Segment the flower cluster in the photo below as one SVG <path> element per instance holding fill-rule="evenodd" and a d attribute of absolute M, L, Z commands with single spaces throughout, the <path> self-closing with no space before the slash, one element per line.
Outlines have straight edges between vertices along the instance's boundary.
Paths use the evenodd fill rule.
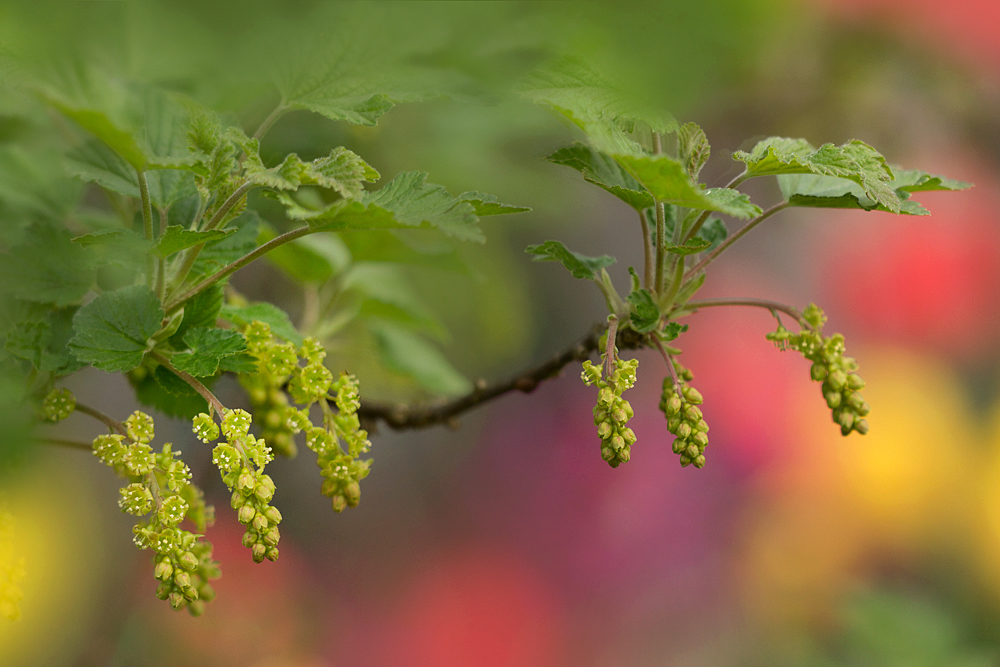
<path fill-rule="evenodd" d="M 371 444 L 366 430 L 361 429 L 357 411 L 360 406 L 358 381 L 353 375 L 344 373 L 328 388 L 339 411 L 335 415 L 325 399 L 320 403 L 324 413 L 324 428 L 314 426 L 310 423 L 303 424 L 302 418 L 308 413 L 303 410 L 295 427 L 304 427 L 307 446 L 317 454 L 317 463 L 324 479 L 320 492 L 331 499 L 333 510 L 338 513 L 349 507 L 356 507 L 360 500 L 360 481 L 369 475 L 372 459 L 360 460 L 360 456 L 369 451 Z"/>
<path fill-rule="evenodd" d="M 316 453 L 319 467 L 324 478 L 322 493 L 331 498 L 333 508 L 337 513 L 360 502 L 360 481 L 369 474 L 372 460 L 359 458 L 371 447 L 367 432 L 360 427 L 357 411 L 360 406 L 358 384 L 355 377 L 343 372 L 335 382 L 332 372 L 324 365 L 326 351 L 315 338 L 306 338 L 297 350 L 293 344 L 281 342 L 274 337 L 268 325 L 256 320 L 244 329 L 250 352 L 257 358 L 258 372 L 252 376 L 244 376 L 241 381 L 248 391 L 258 417 L 263 419 L 264 434 L 282 440 L 281 450 L 290 455 L 296 452 L 293 435 L 304 431 L 307 446 Z M 323 414 L 322 426 L 313 425 L 308 410 L 317 403 Z M 290 405 L 282 388 L 286 383 L 291 400 L 303 408 Z M 336 405 L 336 413 L 330 408 L 330 400 Z"/>
<path fill-rule="evenodd" d="M 622 398 L 622 393 L 633 386 L 636 380 L 638 359 L 620 360 L 607 379 L 603 379 L 603 366 L 595 366 L 588 360 L 583 363 L 582 379 L 588 386 L 596 385 L 599 390 L 598 399 L 593 411 L 594 421 L 602 441 L 601 456 L 613 468 L 630 459 L 630 448 L 636 439 L 634 432 L 626 425 L 634 413 L 628 401 Z"/>
<path fill-rule="evenodd" d="M 14 517 L 0 505 L 0 617 L 13 621 L 20 619 L 21 615 L 19 604 L 24 597 L 20 585 L 26 575 L 24 558 L 15 557 L 14 540 Z"/>
<path fill-rule="evenodd" d="M 176 609 L 185 608 L 195 617 L 204 611 L 204 603 L 214 598 L 214 591 L 208 581 L 220 577 L 218 565 L 212 558 L 212 546 L 200 535 L 214 520 L 214 509 L 205 505 L 203 493 L 191 484 L 191 471 L 167 442 L 159 452 L 154 452 L 149 444 L 155 436 L 154 422 L 149 415 L 136 410 L 124 424 L 125 434 L 100 435 L 93 441 L 93 454 L 131 483 L 119 490 L 119 505 L 123 512 L 139 517 L 150 516 L 133 527 L 134 543 L 142 549 L 151 549 L 156 552 L 154 575 L 160 582 L 156 595 Z M 199 534 L 183 529 L 179 526 L 186 518 L 192 522 Z"/>
<path fill-rule="evenodd" d="M 676 436 L 672 446 L 674 453 L 679 454 L 681 466 L 693 465 L 698 468 L 704 467 L 706 461 L 704 451 L 708 443 L 707 433 L 709 428 L 698 405 L 703 404 L 703 397 L 695 388 L 685 385 L 693 379 L 693 373 L 674 360 L 671 360 L 678 377 L 678 385 L 674 384 L 672 377 L 665 377 L 659 408 L 667 418 L 669 431 Z"/>
<path fill-rule="evenodd" d="M 42 418 L 46 421 L 51 422 L 57 422 L 65 419 L 76 409 L 76 400 L 74 395 L 66 388 L 55 388 L 50 391 L 43 400 L 41 414 Z"/>
<path fill-rule="evenodd" d="M 278 526 L 282 518 L 280 512 L 270 504 L 275 491 L 275 486 L 272 480 L 264 471 L 266 465 L 273 460 L 272 450 L 265 441 L 249 433 L 252 420 L 250 414 L 243 410 L 226 410 L 222 417 L 221 432 L 227 441 L 217 445 L 213 450 L 213 462 L 219 469 L 224 482 L 232 493 L 231 506 L 238 514 L 239 521 L 247 527 L 243 539 L 244 546 L 251 549 L 253 561 L 260 563 L 266 558 L 272 561 L 277 560 L 279 553 L 277 547 L 280 537 Z M 207 443 L 219 437 L 220 431 L 210 415 L 202 413 L 193 419 L 193 430 L 199 439 Z"/>
<path fill-rule="evenodd" d="M 833 421 L 840 426 L 842 435 L 849 435 L 853 430 L 863 435 L 869 431 L 869 425 L 865 418 L 870 413 L 870 407 L 860 394 L 865 385 L 864 380 L 855 372 L 859 366 L 854 358 L 845 356 L 844 338 L 840 333 L 825 337 L 821 330 L 827 319 L 821 308 L 811 303 L 803 313 L 804 318 L 812 328 L 802 328 L 796 335 L 779 324 L 777 331 L 767 334 L 767 339 L 772 341 L 780 350 L 791 349 L 798 351 L 807 359 L 813 362 L 810 371 L 813 381 L 822 382 L 822 392 L 828 406 L 831 410 Z"/>

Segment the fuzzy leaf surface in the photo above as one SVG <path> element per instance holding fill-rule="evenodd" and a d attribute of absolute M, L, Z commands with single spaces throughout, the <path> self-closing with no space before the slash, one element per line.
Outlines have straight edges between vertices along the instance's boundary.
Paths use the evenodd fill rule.
<path fill-rule="evenodd" d="M 749 196 L 735 190 L 726 188 L 703 189 L 691 179 L 682 163 L 668 156 L 638 156 L 618 155 L 617 160 L 659 201 L 684 207 L 718 212 L 742 219 L 747 219 L 760 215 L 761 209 L 750 202 Z"/>
<path fill-rule="evenodd" d="M 205 377 L 215 375 L 223 358 L 235 355 L 246 351 L 247 347 L 245 338 L 239 332 L 217 328 L 200 327 L 189 330 L 184 336 L 183 341 L 191 350 L 175 354 L 170 361 L 176 369 L 186 372 L 196 377 Z"/>
<path fill-rule="evenodd" d="M 69 342 L 69 346 L 78 359 L 108 372 L 128 371 L 140 365 L 147 350 L 148 341 L 160 328 L 164 313 L 157 296 L 145 285 L 136 285 L 101 294 L 93 301 L 79 309 L 73 319 L 74 336 Z"/>
<path fill-rule="evenodd" d="M 627 300 L 633 307 L 630 317 L 630 323 L 633 329 L 640 333 L 647 333 L 655 329 L 659 322 L 661 313 L 648 289 L 642 288 L 633 291 L 628 295 Z"/>

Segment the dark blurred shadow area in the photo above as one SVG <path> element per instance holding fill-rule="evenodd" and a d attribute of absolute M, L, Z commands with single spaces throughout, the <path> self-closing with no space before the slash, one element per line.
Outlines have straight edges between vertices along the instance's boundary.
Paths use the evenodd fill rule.
<path fill-rule="evenodd" d="M 631 462 L 613 470 L 603 462 L 591 412 L 597 391 L 582 384 L 575 364 L 527 396 L 515 392 L 462 417 L 459 427 L 372 434 L 374 466 L 359 507 L 334 515 L 310 451 L 272 464 L 283 533 L 280 561 L 252 564 L 208 449 L 193 439 L 189 423 L 157 414 L 157 434 L 179 446 L 219 513 L 207 534 L 224 569 L 217 596 L 201 619 L 175 613 L 155 598 L 149 554 L 133 548 L 129 518 L 118 512 L 116 479 L 87 453 L 22 446 L 18 466 L 0 478 L 0 496 L 18 519 L 18 538 L 28 566 L 22 622 L 0 622 L 0 665 L 484 666 L 984 666 L 1000 661 L 1000 76 L 1000 5 L 990 0 L 706 0 L 665 2 L 337 3 L 0 3 L 0 169 L 11 150 L 50 154 L 61 119 L 41 113 L 18 82 L 82 62 L 187 96 L 253 129 L 278 102 L 274 68 L 338 44 L 377 78 L 390 52 L 422 76 L 444 77 L 449 96 L 400 104 L 370 126 L 335 122 L 301 109 L 281 117 L 261 146 L 270 165 L 291 151 L 308 160 L 342 145 L 360 154 L 385 176 L 420 169 L 453 192 L 482 189 L 532 212 L 483 222 L 488 243 L 453 248 L 457 270 L 411 265 L 401 275 L 442 331 L 431 343 L 464 378 L 502 378 L 551 356 L 581 337 L 606 311 L 599 292 L 548 263 L 532 263 L 523 248 L 556 237 L 583 253 L 618 257 L 609 273 L 622 286 L 643 257 L 632 210 L 543 157 L 579 138 L 570 126 L 511 92 L 531 70 L 555 55 L 583 56 L 635 97 L 702 126 L 714 148 L 701 179 L 721 186 L 743 167 L 728 157 L 769 135 L 804 137 L 816 145 L 862 138 L 897 163 L 976 183 L 968 192 L 916 194 L 934 215 L 924 218 L 839 210 L 794 210 L 767 222 L 717 264 L 704 289 L 705 297 L 752 297 L 823 305 L 867 381 L 871 433 L 841 438 L 803 359 L 767 343 L 775 322 L 766 311 L 707 309 L 686 319 L 691 328 L 676 341 L 702 395 L 712 438 L 705 469 L 680 468 L 658 403 L 665 368 L 658 355 L 640 352 Z M 380 367 L 363 335 L 348 328 L 331 349 L 331 367 L 358 373 L 364 398 L 428 401 L 430 393 Z M 282 267 L 260 262 L 235 275 L 233 286 L 252 299 L 275 301 L 300 322 L 308 306 Z M 126 380 L 88 368 L 68 384 L 82 402 L 127 415 L 136 401 Z M 251 205 L 278 230 L 290 225 L 275 202 L 251 197 Z M 248 407 L 242 388 L 224 377 L 215 388 L 226 405 Z M 28 440 L 0 400 L 0 421 L 11 448 Z M 74 416 L 58 427 L 67 437 L 93 438 L 94 426 Z M 745 188 L 762 206 L 779 200 L 778 188 L 756 182 Z M 0 184 L 0 202 L 15 201 L 17 183 L 9 175 Z M 17 227 L 0 218 L 0 243 L 10 244 Z M 421 83 L 403 76 L 400 96 Z"/>

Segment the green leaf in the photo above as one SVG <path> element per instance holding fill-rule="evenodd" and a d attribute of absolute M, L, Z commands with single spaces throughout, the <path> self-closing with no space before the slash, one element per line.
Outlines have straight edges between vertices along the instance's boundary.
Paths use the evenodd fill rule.
<path fill-rule="evenodd" d="M 73 148 L 66 154 L 65 163 L 67 172 L 87 182 L 93 182 L 107 189 L 126 196 L 139 197 L 139 189 L 136 171 L 117 153 L 105 144 L 92 139 Z"/>
<path fill-rule="evenodd" d="M 681 325 L 676 322 L 669 322 L 658 335 L 662 341 L 667 342 L 674 340 L 682 333 L 688 330 L 688 325 Z"/>
<path fill-rule="evenodd" d="M 302 282 L 323 283 L 346 268 L 351 260 L 349 249 L 333 234 L 315 234 L 294 240 L 271 250 L 266 256 L 269 261 L 295 280 Z M 258 237 L 258 244 L 263 244 L 276 237 L 274 229 L 264 223 L 261 227 Z"/>
<path fill-rule="evenodd" d="M 611 156 L 581 144 L 577 144 L 559 150 L 546 157 L 548 161 L 575 169 L 583 174 L 585 180 L 602 188 L 620 199 L 633 208 L 640 211 L 654 205 L 653 196 Z"/>
<path fill-rule="evenodd" d="M 244 256 L 258 247 L 258 230 L 262 222 L 258 214 L 252 210 L 246 210 L 234 220 L 227 229 L 234 228 L 238 229 L 235 233 L 219 240 L 207 243 L 199 255 L 192 272 L 192 278 L 210 273 Z"/>
<path fill-rule="evenodd" d="M 116 228 L 103 230 L 72 238 L 71 241 L 85 248 L 96 246 L 114 246 L 125 251 L 144 254 L 150 250 L 154 244 L 131 230 L 127 229 Z"/>
<path fill-rule="evenodd" d="M 646 124 L 655 132 L 668 133 L 677 130 L 676 121 L 668 115 L 651 109 L 629 97 L 585 61 L 574 58 L 562 58 L 534 72 L 517 88 L 521 95 L 537 104 L 541 104 L 564 116 L 583 130 L 596 148 L 610 154 L 641 154 L 642 149 L 629 135 L 639 122 Z"/>
<path fill-rule="evenodd" d="M 376 261 L 411 264 L 462 273 L 468 272 L 468 268 L 459 256 L 453 244 L 449 239 L 425 234 L 419 230 L 372 230 L 362 234 L 351 234 L 337 235 L 348 248 L 352 257 L 359 261 Z M 317 234 L 303 238 L 328 238 L 327 234 Z"/>
<path fill-rule="evenodd" d="M 866 197 L 861 188 L 854 183 L 835 177 L 808 175 L 780 175 L 778 179 L 781 190 L 791 206 L 798 207 L 859 209 L 867 211 L 876 210 L 911 215 L 930 215 L 929 211 L 913 200 L 901 199 L 898 209 L 893 210 Z"/>
<path fill-rule="evenodd" d="M 666 245 L 665 250 L 670 253 L 681 255 L 688 255 L 701 252 L 709 248 L 711 242 L 699 236 L 695 236 L 687 241 L 682 245 Z"/>
<path fill-rule="evenodd" d="M 440 28 L 429 15 L 398 5 L 391 8 L 374 5 L 355 6 L 350 3 L 320 4 L 320 15 L 312 18 L 317 29 L 315 37 L 304 35 L 300 29 L 283 43 L 275 81 L 285 108 L 310 110 L 331 119 L 364 125 L 375 125 L 378 118 L 397 104 L 439 97 L 464 85 L 466 80 L 453 72 L 415 63 L 416 57 L 423 50 L 428 30 L 433 34 Z"/>
<path fill-rule="evenodd" d="M 933 175 L 918 169 L 910 170 L 904 170 L 896 166 L 891 166 L 895 177 L 892 186 L 897 192 L 902 191 L 910 193 L 924 191 L 955 191 L 967 189 L 972 187 L 971 183 L 949 179 L 939 175 Z"/>
<path fill-rule="evenodd" d="M 706 251 L 712 251 L 728 238 L 728 230 L 724 222 L 719 218 L 712 218 L 702 225 L 698 235 L 710 243 Z"/>
<path fill-rule="evenodd" d="M 5 349 L 13 355 L 31 362 L 38 371 L 55 373 L 56 377 L 74 372 L 85 366 L 75 358 L 67 347 L 67 343 L 72 333 L 72 318 L 76 308 L 69 308 L 58 310 L 52 310 L 42 320 L 17 322 L 7 334 Z"/>
<path fill-rule="evenodd" d="M 678 128 L 678 150 L 680 159 L 690 177 L 696 181 L 704 164 L 708 161 L 710 154 L 710 145 L 704 132 L 697 124 L 688 122 Z"/>
<path fill-rule="evenodd" d="M 303 184 L 314 185 L 337 192 L 346 199 L 354 199 L 360 197 L 364 191 L 363 183 L 378 181 L 381 177 L 379 173 L 359 156 L 343 147 L 337 147 L 326 157 L 317 159 L 306 164 Z"/>
<path fill-rule="evenodd" d="M 171 363 L 177 370 L 186 372 L 196 377 L 205 377 L 215 375 L 218 371 L 220 362 L 223 358 L 245 352 L 247 347 L 245 338 L 239 332 L 217 328 L 199 327 L 188 330 L 183 339 L 190 350 L 176 354 L 171 358 Z"/>
<path fill-rule="evenodd" d="M 864 197 L 875 202 L 885 210 L 900 212 L 900 197 L 891 185 L 894 175 L 883 156 L 866 143 L 854 140 L 838 147 L 831 144 L 826 144 L 817 149 L 803 139 L 772 137 L 758 143 L 750 153 L 739 151 L 733 154 L 734 159 L 747 163 L 747 176 L 808 174 L 846 179 L 855 182 L 860 186 Z"/>
<path fill-rule="evenodd" d="M 413 379 L 433 393 L 438 395 L 451 396 L 460 395 L 471 390 L 471 383 L 454 369 L 438 350 L 416 334 L 389 323 L 372 321 L 368 326 L 376 341 L 382 362 L 390 370 Z"/>
<path fill-rule="evenodd" d="M 82 187 L 77 180 L 65 175 L 60 163 L 60 157 L 56 152 L 35 148 L 29 150 L 17 144 L 0 145 L 0 212 L 3 222 L 0 226 L 0 239 L 9 242 L 16 242 L 9 234 L 17 227 L 17 223 L 43 220 L 61 224 L 69 213 L 78 205 Z"/>
<path fill-rule="evenodd" d="M 619 155 L 615 158 L 659 201 L 690 208 L 720 212 L 738 218 L 747 219 L 760 215 L 761 209 L 750 202 L 749 196 L 732 189 L 724 188 L 703 189 L 692 180 L 682 163 L 668 156 L 637 156 Z"/>
<path fill-rule="evenodd" d="M 204 231 L 192 231 L 179 226 L 168 226 L 157 241 L 152 253 L 160 258 L 165 258 L 187 248 L 212 241 L 216 241 L 236 232 L 237 228 L 220 229 Z"/>
<path fill-rule="evenodd" d="M 593 280 L 597 279 L 597 272 L 615 262 L 615 258 L 605 255 L 598 257 L 588 257 L 569 250 L 560 242 L 551 240 L 538 245 L 528 247 L 525 252 L 536 255 L 535 261 L 558 261 L 571 272 L 575 278 Z"/>
<path fill-rule="evenodd" d="M 627 300 L 632 306 L 632 311 L 630 315 L 630 323 L 633 329 L 640 333 L 647 333 L 657 327 L 661 316 L 660 311 L 648 289 L 643 288 L 633 291 L 628 295 Z"/>
<path fill-rule="evenodd" d="M 148 349 L 148 340 L 160 329 L 164 314 L 157 296 L 145 285 L 137 285 L 102 294 L 93 301 L 79 309 L 73 319 L 74 336 L 69 342 L 69 346 L 78 359 L 106 371 L 128 371 L 140 365 Z"/>
<path fill-rule="evenodd" d="M 256 373 L 258 370 L 258 364 L 256 359 L 252 354 L 246 353 L 240 353 L 234 355 L 223 357 L 220 361 L 219 366 L 219 370 L 228 372 L 239 373 Z"/>
<path fill-rule="evenodd" d="M 287 215 L 294 219 L 305 219 L 311 225 L 330 231 L 350 231 L 412 228 L 417 227 L 436 228 L 448 235 L 461 240 L 484 242 L 485 237 L 479 227 L 474 205 L 469 201 L 462 201 L 450 195 L 444 186 L 426 183 L 427 174 L 423 172 L 402 172 L 377 191 L 365 193 L 361 201 L 343 201 L 318 209 L 306 209 L 286 194 L 279 194 L 277 198 L 288 207 Z"/>
<path fill-rule="evenodd" d="M 458 201 L 466 201 L 472 204 L 476 215 L 480 217 L 495 215 L 511 214 L 530 211 L 530 208 L 501 203 L 495 195 L 487 194 L 474 191 L 470 191 L 461 194 L 457 197 Z"/>
<path fill-rule="evenodd" d="M 272 333 L 281 338 L 300 346 L 304 338 L 295 328 L 287 314 L 275 305 L 263 301 L 245 306 L 240 307 L 229 305 L 224 305 L 220 313 L 220 317 L 238 326 L 245 326 L 256 320 L 266 323 L 270 326 Z"/>
<path fill-rule="evenodd" d="M 184 303 L 183 308 L 184 314 L 176 332 L 168 339 L 175 349 L 182 349 L 184 336 L 189 330 L 200 327 L 215 328 L 224 300 L 224 287 L 217 282 L 199 293 Z"/>
<path fill-rule="evenodd" d="M 196 392 L 183 380 L 163 367 L 159 365 L 152 374 L 145 367 L 127 375 L 135 390 L 138 401 L 144 405 L 152 407 L 169 416 L 190 419 L 199 413 L 208 411 L 207 401 Z M 212 379 L 208 377 L 206 384 Z"/>
<path fill-rule="evenodd" d="M 65 306 L 79 302 L 91 287 L 94 279 L 94 270 L 87 251 L 79 245 L 72 243 L 68 232 L 53 225 L 37 224 L 28 229 L 24 242 L 12 247 L 6 255 L 0 255 L 0 283 L 7 292 L 24 300 L 42 303 L 53 303 L 58 306 Z"/>

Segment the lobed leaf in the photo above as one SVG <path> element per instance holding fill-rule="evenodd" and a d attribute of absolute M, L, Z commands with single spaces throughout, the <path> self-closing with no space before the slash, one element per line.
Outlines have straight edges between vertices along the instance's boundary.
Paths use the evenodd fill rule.
<path fill-rule="evenodd" d="M 499 202 L 497 196 L 489 194 L 472 191 L 460 194 L 457 198 L 458 201 L 467 201 L 473 205 L 475 214 L 480 217 L 495 215 L 500 215 L 517 213 L 530 211 L 530 208 L 507 204 Z"/>
<path fill-rule="evenodd" d="M 832 144 L 826 144 L 817 149 L 803 139 L 772 137 L 759 142 L 750 153 L 738 151 L 732 157 L 747 164 L 747 176 L 806 174 L 847 179 L 859 185 L 865 198 L 892 212 L 900 212 L 901 199 L 892 185 L 894 176 L 884 157 L 867 144 L 858 140 L 853 140 L 839 147 Z"/>
<path fill-rule="evenodd" d="M 583 174 L 585 180 L 602 188 L 623 201 L 638 212 L 654 205 L 653 196 L 611 156 L 581 144 L 576 145 L 558 150 L 546 157 L 548 161 L 575 169 Z"/>
<path fill-rule="evenodd" d="M 287 314 L 275 305 L 265 302 L 259 302 L 245 306 L 226 305 L 222 307 L 219 317 L 238 326 L 245 326 L 256 320 L 268 324 L 273 334 L 287 341 L 300 346 L 304 338 L 295 328 Z"/>
<path fill-rule="evenodd" d="M 528 247 L 525 252 L 535 255 L 535 261 L 559 261 L 575 278 L 593 280 L 597 279 L 597 272 L 616 262 L 615 258 L 605 255 L 598 257 L 584 256 L 569 250 L 561 243 L 557 241 L 551 240 L 538 245 Z"/>
<path fill-rule="evenodd" d="M 761 209 L 750 202 L 749 196 L 732 189 L 724 188 L 703 189 L 691 179 L 682 163 L 666 155 L 642 156 L 619 155 L 615 158 L 627 170 L 650 192 L 657 201 L 695 209 L 715 211 L 743 219 L 747 219 L 760 215 Z"/>
<path fill-rule="evenodd" d="M 168 226 L 164 231 L 152 249 L 153 254 L 161 258 L 165 258 L 187 248 L 213 241 L 219 240 L 236 232 L 237 228 L 220 229 L 204 231 L 194 231 L 178 226 Z"/>
<path fill-rule="evenodd" d="M 661 316 L 660 310 L 648 289 L 643 288 L 632 291 L 626 299 L 632 307 L 629 320 L 633 329 L 640 333 L 648 333 L 658 326 Z"/>
<path fill-rule="evenodd" d="M 69 342 L 69 347 L 78 359 L 106 371 L 128 371 L 140 365 L 148 349 L 149 339 L 160 329 L 164 314 L 157 296 L 146 285 L 136 285 L 101 294 L 93 301 L 79 309 L 73 319 L 74 336 Z"/>
<path fill-rule="evenodd" d="M 860 186 L 844 179 L 826 176 L 806 175 L 778 175 L 779 185 L 789 205 L 797 207 L 859 209 L 868 211 L 877 210 L 909 215 L 930 215 L 928 211 L 917 202 L 905 198 L 910 195 L 905 191 L 899 190 L 899 206 L 894 210 L 867 197 Z"/>
<path fill-rule="evenodd" d="M 246 341 L 242 334 L 235 331 L 211 327 L 199 327 L 189 329 L 182 339 L 191 350 L 175 354 L 171 359 L 172 365 L 178 370 L 186 372 L 195 377 L 208 377 L 216 374 L 223 358 L 243 353 L 247 350 Z"/>

